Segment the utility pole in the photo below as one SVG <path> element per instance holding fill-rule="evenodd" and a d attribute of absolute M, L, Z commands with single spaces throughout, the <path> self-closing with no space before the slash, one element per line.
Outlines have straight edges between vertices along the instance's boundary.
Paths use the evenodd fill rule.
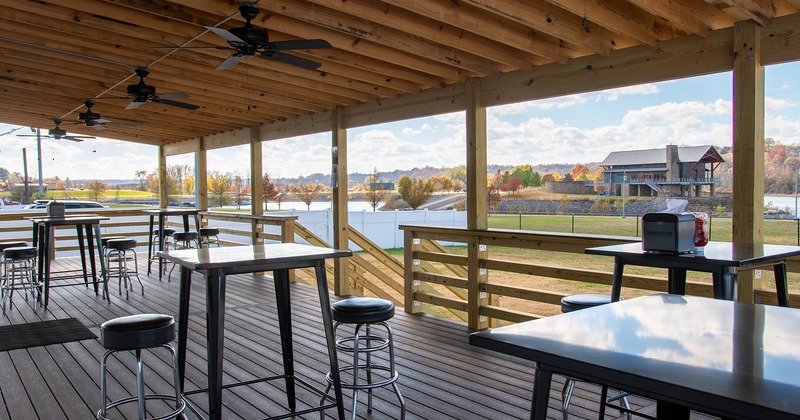
<path fill-rule="evenodd" d="M 23 167 L 24 177 L 24 197 L 21 197 L 22 204 L 28 204 L 27 200 L 30 194 L 29 191 L 29 184 L 27 164 L 27 156 L 25 147 L 23 150 L 23 161 L 24 169 Z"/>
<path fill-rule="evenodd" d="M 38 171 L 38 188 L 39 198 L 42 198 L 44 194 L 43 186 L 42 169 L 41 146 L 41 130 L 38 128 L 35 129 L 37 141 L 37 149 Z"/>

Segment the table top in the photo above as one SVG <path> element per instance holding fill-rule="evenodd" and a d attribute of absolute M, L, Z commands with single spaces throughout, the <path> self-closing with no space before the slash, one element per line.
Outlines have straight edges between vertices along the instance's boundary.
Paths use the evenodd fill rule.
<path fill-rule="evenodd" d="M 351 256 L 352 252 L 348 250 L 341 250 L 294 243 L 275 243 L 275 244 L 220 247 L 208 247 L 197 249 L 189 249 L 165 252 L 158 252 L 158 256 L 193 270 L 203 270 L 221 268 L 237 268 L 241 272 L 246 272 L 249 267 L 256 266 L 273 265 L 277 268 L 298 263 Z M 272 268 L 261 268 L 267 270 Z"/>
<path fill-rule="evenodd" d="M 740 267 L 783 259 L 800 255 L 800 247 L 792 246 L 765 244 L 739 244 L 728 242 L 709 242 L 704 248 L 704 255 L 688 254 L 677 254 L 653 252 L 647 252 L 642 249 L 641 243 L 634 243 L 588 248 L 584 251 L 588 254 L 625 257 L 656 259 L 675 262 L 686 262 L 733 266 Z"/>
<path fill-rule="evenodd" d="M 742 303 L 689 296 L 657 294 L 479 332 L 471 335 L 469 343 L 564 369 L 563 373 L 574 372 L 596 378 L 633 392 L 645 390 L 655 397 L 696 407 L 711 407 L 710 411 L 731 417 L 772 418 L 800 415 L 800 328 L 800 310 L 789 308 Z"/>
<path fill-rule="evenodd" d="M 110 217 L 106 216 L 82 214 L 78 215 L 70 215 L 68 214 L 63 217 L 37 216 L 26 218 L 34 223 L 42 223 L 54 225 L 70 225 L 86 223 L 98 223 L 99 221 L 110 220 Z"/>
<path fill-rule="evenodd" d="M 159 209 L 146 209 L 142 211 L 145 213 L 153 214 L 176 215 L 191 215 L 196 214 L 201 211 L 204 211 L 194 208 L 161 208 Z"/>

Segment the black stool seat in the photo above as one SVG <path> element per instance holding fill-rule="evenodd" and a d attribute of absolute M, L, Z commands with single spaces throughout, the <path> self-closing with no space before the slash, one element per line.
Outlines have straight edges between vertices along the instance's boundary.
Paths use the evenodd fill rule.
<path fill-rule="evenodd" d="M 137 245 L 137 240 L 130 238 L 119 237 L 117 238 L 111 239 L 107 242 L 106 247 L 110 249 L 121 250 L 125 250 L 134 249 Z"/>
<path fill-rule="evenodd" d="M 332 316 L 334 321 L 343 323 L 356 324 L 369 324 L 382 322 L 390 319 L 394 316 L 395 307 L 393 303 L 387 300 L 377 298 L 363 297 L 356 297 L 343 300 L 337 302 L 332 305 Z"/>
<path fill-rule="evenodd" d="M 561 312 L 565 313 L 611 303 L 611 296 L 604 294 L 577 294 L 566 296 L 561 300 Z"/>
<path fill-rule="evenodd" d="M 25 242 L 19 241 L 17 242 L 0 242 L 0 251 L 3 251 L 8 248 L 19 247 L 25 247 L 29 245 Z"/>
<path fill-rule="evenodd" d="M 175 241 L 197 240 L 199 234 L 195 231 L 188 231 L 186 232 L 177 232 L 173 234 L 173 237 Z"/>
<path fill-rule="evenodd" d="M 170 236 L 175 234 L 175 229 L 171 228 L 164 228 L 163 233 L 166 236 Z M 159 230 L 157 229 L 156 228 L 153 232 L 153 235 L 157 235 L 159 234 Z"/>
<path fill-rule="evenodd" d="M 219 235 L 220 231 L 219 228 L 209 227 L 204 227 L 199 229 L 200 236 L 215 236 Z"/>
<path fill-rule="evenodd" d="M 125 237 L 121 236 L 109 236 L 107 237 L 102 237 L 101 240 L 101 244 L 104 248 L 107 245 L 108 241 L 118 239 L 126 239 Z"/>
<path fill-rule="evenodd" d="M 4 249 L 3 254 L 4 258 L 9 259 L 26 259 L 33 258 L 37 256 L 37 250 L 35 247 L 23 246 L 17 246 Z"/>
<path fill-rule="evenodd" d="M 116 318 L 102 323 L 100 331 L 100 342 L 106 349 L 115 350 L 134 350 L 161 346 L 175 339 L 175 322 L 172 316 L 160 314 L 140 314 Z"/>

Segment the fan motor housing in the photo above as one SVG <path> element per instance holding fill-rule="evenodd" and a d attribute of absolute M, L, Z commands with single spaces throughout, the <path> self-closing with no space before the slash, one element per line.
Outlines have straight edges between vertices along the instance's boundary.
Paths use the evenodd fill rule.
<path fill-rule="evenodd" d="M 93 112 L 82 112 L 84 113 L 79 113 L 78 118 L 79 120 L 84 121 L 90 121 L 94 120 L 99 119 L 101 118 L 100 114 Z"/>
<path fill-rule="evenodd" d="M 255 47 L 257 49 L 262 48 L 268 44 L 268 32 L 264 29 L 246 26 L 244 27 L 230 29 L 229 32 L 244 41 L 249 45 Z"/>
<path fill-rule="evenodd" d="M 126 91 L 129 96 L 140 97 L 144 97 L 151 96 L 155 95 L 156 90 L 154 86 L 144 84 L 140 83 L 141 84 L 127 85 Z"/>

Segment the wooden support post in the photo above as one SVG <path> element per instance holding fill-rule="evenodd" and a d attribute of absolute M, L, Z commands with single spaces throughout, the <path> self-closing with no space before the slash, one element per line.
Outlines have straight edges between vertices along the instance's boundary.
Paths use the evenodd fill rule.
<path fill-rule="evenodd" d="M 347 155 L 347 131 L 344 127 L 342 117 L 343 109 L 335 108 L 332 114 L 332 160 L 331 175 L 333 207 L 333 247 L 337 249 L 349 249 L 348 228 L 349 224 L 348 215 Z M 348 267 L 349 260 L 345 258 L 338 258 L 333 260 L 334 274 L 334 294 L 338 296 L 348 295 L 352 293 L 349 282 Z"/>
<path fill-rule="evenodd" d="M 263 181 L 262 144 L 259 139 L 259 127 L 255 126 L 250 128 L 250 164 L 251 210 L 251 214 L 256 216 L 263 215 Z M 251 227 L 252 236 L 251 240 L 254 245 L 263 243 L 263 239 L 259 235 L 259 222 L 253 219 Z"/>
<path fill-rule="evenodd" d="M 482 103 L 480 79 L 475 78 L 469 78 L 466 84 L 467 101 L 466 114 L 466 147 L 467 193 L 466 205 L 467 217 L 467 228 L 472 229 L 488 229 L 488 200 L 487 177 L 487 145 L 486 132 L 487 124 L 486 109 Z"/>
<path fill-rule="evenodd" d="M 733 116 L 733 148 L 735 163 L 733 169 L 733 241 L 737 243 L 752 244 L 763 244 L 764 201 L 763 203 L 765 174 L 764 161 L 764 117 L 765 113 L 764 68 L 761 63 L 760 52 L 760 26 L 751 20 L 735 23 L 734 29 Z M 738 277 L 738 300 L 744 302 L 754 302 L 754 288 L 761 286 L 754 283 L 753 271 L 742 271 Z"/>
<path fill-rule="evenodd" d="M 207 160 L 207 153 L 204 140 L 201 136 L 198 143 L 198 149 L 195 154 L 195 184 L 196 192 L 195 196 L 196 200 L 196 208 L 200 210 L 208 210 L 208 205 Z"/>
<path fill-rule="evenodd" d="M 414 292 L 419 288 L 414 285 L 414 272 L 418 270 L 419 265 L 414 265 L 414 251 L 420 248 L 419 239 L 413 238 L 414 230 L 405 230 L 404 235 L 404 309 L 406 313 L 413 313 L 420 312 L 414 304 Z"/>
<path fill-rule="evenodd" d="M 169 200 L 168 199 L 167 174 L 167 162 L 164 145 L 158 147 L 158 171 L 159 193 L 159 208 L 167 208 Z"/>

